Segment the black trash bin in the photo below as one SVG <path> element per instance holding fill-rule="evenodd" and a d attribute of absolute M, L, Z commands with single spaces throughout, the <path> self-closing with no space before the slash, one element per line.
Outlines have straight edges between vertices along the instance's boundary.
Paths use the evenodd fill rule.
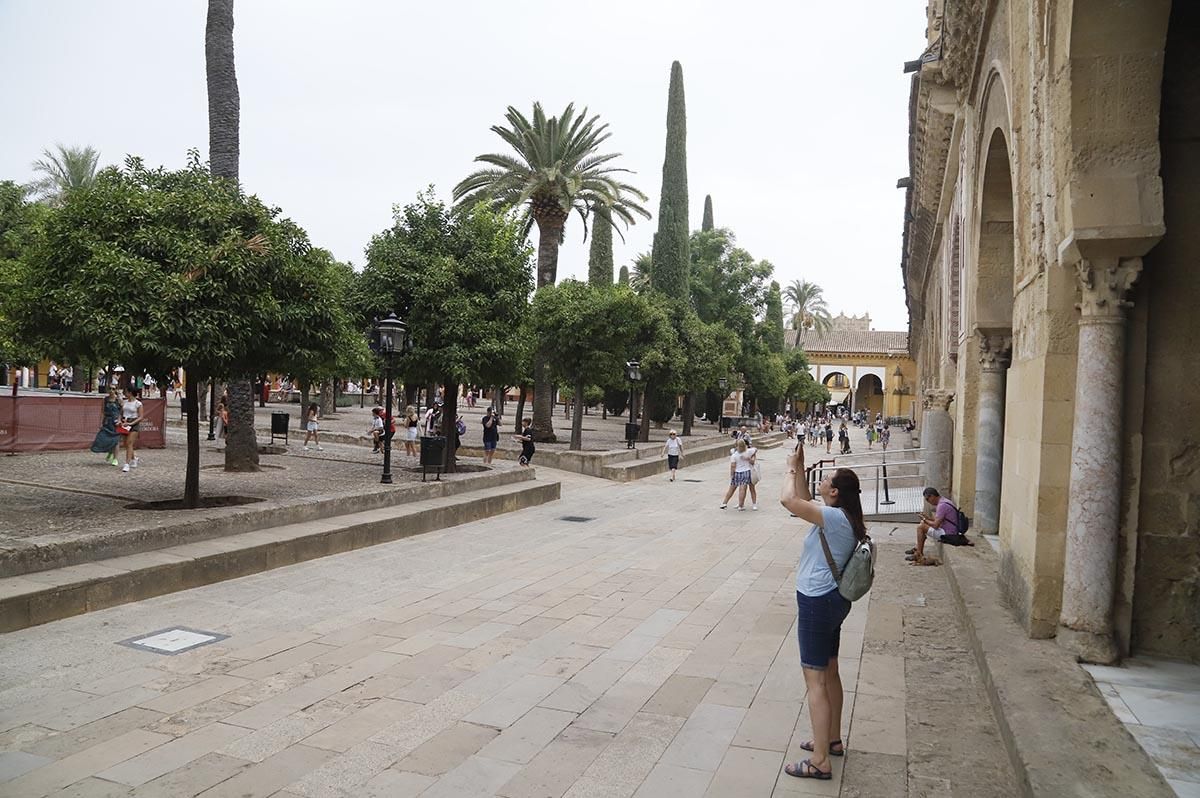
<path fill-rule="evenodd" d="M 445 436 L 425 436 L 420 439 L 420 464 L 422 468 L 422 482 L 426 479 L 427 471 L 431 468 L 436 469 L 437 474 L 436 479 L 440 480 L 440 476 L 444 463 L 447 440 Z"/>
<path fill-rule="evenodd" d="M 721 431 L 728 431 L 732 426 L 733 418 L 726 416 L 722 416 L 720 419 L 720 427 Z"/>
<path fill-rule="evenodd" d="M 286 412 L 274 411 L 271 414 L 271 442 L 274 443 L 276 437 L 280 436 L 284 437 L 285 445 L 287 445 L 289 432 L 290 414 Z"/>
<path fill-rule="evenodd" d="M 627 442 L 627 448 L 633 448 L 640 432 L 640 424 L 636 423 L 628 422 L 625 425 L 625 439 Z"/>

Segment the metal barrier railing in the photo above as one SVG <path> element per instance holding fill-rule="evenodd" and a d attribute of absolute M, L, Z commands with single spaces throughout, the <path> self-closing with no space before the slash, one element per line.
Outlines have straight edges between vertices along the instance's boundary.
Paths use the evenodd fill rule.
<path fill-rule="evenodd" d="M 918 514 L 924 510 L 923 490 L 925 486 L 925 459 L 884 460 L 872 463 L 846 463 L 847 457 L 819 460 L 806 469 L 811 494 L 815 499 L 818 495 L 817 487 L 824 478 L 826 472 L 840 467 L 853 469 L 859 478 L 864 513 L 871 515 Z M 917 473 L 896 473 L 897 469 L 913 470 Z"/>

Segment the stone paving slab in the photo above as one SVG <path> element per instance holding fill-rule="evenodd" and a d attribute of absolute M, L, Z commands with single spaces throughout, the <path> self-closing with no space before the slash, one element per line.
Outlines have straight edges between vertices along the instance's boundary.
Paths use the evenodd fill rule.
<path fill-rule="evenodd" d="M 15 766 L 0 795 L 47 795 L 66 786 L 114 795 L 297 796 L 654 796 L 933 795 L 1012 796 L 1004 780 L 982 785 L 954 760 L 931 765 L 916 755 L 924 683 L 898 679 L 894 670 L 924 650 L 955 645 L 938 623 L 954 614 L 943 569 L 899 569 L 910 532 L 875 526 L 885 562 L 873 594 L 855 605 L 844 627 L 841 663 L 847 686 L 844 735 L 850 749 L 830 782 L 806 782 L 781 774 L 809 732 L 803 680 L 795 644 L 793 571 L 805 529 L 772 501 L 779 484 L 766 477 L 760 512 L 729 513 L 715 509 L 727 481 L 724 463 L 695 467 L 696 484 L 653 479 L 627 484 L 564 474 L 564 501 L 9 633 L 0 637 L 0 748 Z M 115 642 L 174 625 L 217 632 L 228 638 L 173 656 L 130 649 Z M 983 727 L 991 718 L 986 698 L 966 692 L 952 698 Z M 1003 770 L 1007 760 L 1001 745 L 980 749 L 979 757 Z M 927 580 L 925 605 L 905 601 L 913 589 L 906 578 Z M 767 452 L 768 473 L 782 471 L 782 453 Z M 596 519 L 580 524 L 561 521 L 568 509 Z M 945 792 L 931 791 L 922 778 L 943 778 Z M 940 725 L 927 734 L 958 735 L 961 729 Z"/>

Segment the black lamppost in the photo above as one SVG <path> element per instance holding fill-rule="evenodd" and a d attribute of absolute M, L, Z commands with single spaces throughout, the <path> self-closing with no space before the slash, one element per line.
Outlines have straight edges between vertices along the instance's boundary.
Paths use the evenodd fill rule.
<path fill-rule="evenodd" d="M 391 311 L 386 318 L 376 321 L 374 327 L 377 342 L 378 352 L 385 357 L 386 393 L 384 421 L 384 448 L 383 473 L 381 477 L 381 484 L 389 484 L 393 482 L 391 471 L 391 443 L 393 435 L 393 427 L 392 414 L 394 357 L 397 351 L 404 352 L 411 351 L 411 342 L 407 335 L 406 324 Z"/>
<path fill-rule="evenodd" d="M 630 384 L 629 420 L 626 426 L 626 434 L 627 448 L 634 449 L 638 430 L 634 415 L 635 403 L 635 385 L 641 380 L 639 360 L 630 360 L 625 363 L 625 375 Z"/>
<path fill-rule="evenodd" d="M 728 428 L 725 421 L 726 417 L 724 412 L 725 404 L 729 394 L 729 380 L 725 376 L 718 379 L 717 383 L 721 393 L 721 399 L 720 410 L 718 420 L 718 431 L 723 431 Z"/>
<path fill-rule="evenodd" d="M 209 441 L 215 440 L 215 434 L 214 429 L 215 421 L 214 417 L 215 413 L 215 404 L 216 400 L 215 393 L 216 384 L 215 379 L 210 378 L 210 395 L 209 400 L 210 404 L 209 411 L 209 425 L 207 439 Z"/>

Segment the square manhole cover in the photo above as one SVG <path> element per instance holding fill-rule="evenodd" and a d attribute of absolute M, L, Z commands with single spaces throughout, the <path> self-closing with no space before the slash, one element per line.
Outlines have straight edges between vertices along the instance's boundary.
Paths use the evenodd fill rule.
<path fill-rule="evenodd" d="M 565 516 L 558 519 L 563 521 L 579 523 L 588 522 L 595 519 L 593 517 L 573 516 Z"/>
<path fill-rule="evenodd" d="M 176 626 L 141 635 L 117 642 L 121 645 L 136 649 L 164 655 L 175 655 L 228 638 L 228 635 Z"/>

